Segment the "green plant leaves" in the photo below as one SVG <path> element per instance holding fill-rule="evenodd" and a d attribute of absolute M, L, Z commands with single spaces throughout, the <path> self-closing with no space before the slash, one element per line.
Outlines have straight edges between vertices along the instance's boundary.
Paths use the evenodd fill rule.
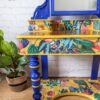
<path fill-rule="evenodd" d="M 19 72 L 24 71 L 26 65 L 28 64 L 29 60 L 26 56 L 23 56 L 19 58 L 17 64 L 18 62 L 18 68 L 16 70 Z"/>
<path fill-rule="evenodd" d="M 29 61 L 29 59 L 25 56 L 23 56 L 19 58 L 18 61 L 18 65 L 26 65 Z"/>
<path fill-rule="evenodd" d="M 17 56 L 18 52 L 18 50 L 16 44 L 14 42 L 10 42 L 10 43 L 6 41 L 2 40 L 4 41 L 1 41 L 1 48 L 4 54 L 11 56 L 13 57 L 11 58 L 15 58 Z"/>
<path fill-rule="evenodd" d="M 25 65 L 27 65 L 29 61 L 27 57 L 23 56 L 20 56 L 18 53 L 18 49 L 15 43 L 11 41 L 11 42 L 6 41 L 3 39 L 3 35 L 4 35 L 3 31 L 0 30 L 0 68 L 3 69 L 4 72 L 3 73 L 10 77 L 15 78 L 13 77 L 17 77 L 20 75 L 18 74 L 23 75 L 24 73 Z"/>
<path fill-rule="evenodd" d="M 4 34 L 2 30 L 0 30 L 0 38 L 3 38 Z"/>
<path fill-rule="evenodd" d="M 4 34 L 2 30 L 0 30 L 0 55 L 2 51 L 1 46 L 1 42 L 3 39 Z"/>
<path fill-rule="evenodd" d="M 0 56 L 0 68 L 4 68 L 9 66 L 10 67 L 9 65 L 11 65 L 12 61 L 11 57 L 7 56 Z"/>
<path fill-rule="evenodd" d="M 9 42 L 5 41 L 1 41 L 1 48 L 4 54 L 5 53 L 7 55 L 13 55 L 12 52 L 13 54 L 12 50 L 12 47 Z"/>
<path fill-rule="evenodd" d="M 14 52 L 17 53 L 18 53 L 18 49 L 15 43 L 11 41 L 10 43 L 12 47 Z"/>
<path fill-rule="evenodd" d="M 12 57 L 15 58 L 17 57 L 18 53 L 18 49 L 15 43 L 11 41 L 10 44 L 12 48 Z"/>
<path fill-rule="evenodd" d="M 10 42 L 10 43 L 6 41 L 3 40 L 3 38 L 4 34 L 2 30 L 0 30 L 0 52 L 7 54 L 5 55 L 10 55 L 15 56 L 18 52 L 18 50 L 16 44 L 14 42 Z"/>
<path fill-rule="evenodd" d="M 24 71 L 25 67 L 24 65 L 19 65 L 17 69 L 15 69 L 19 72 Z"/>

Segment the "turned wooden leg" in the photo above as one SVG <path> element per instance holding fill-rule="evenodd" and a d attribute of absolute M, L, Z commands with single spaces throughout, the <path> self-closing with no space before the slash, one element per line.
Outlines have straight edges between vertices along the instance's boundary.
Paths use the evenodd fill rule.
<path fill-rule="evenodd" d="M 97 80 L 98 76 L 99 67 L 100 61 L 100 56 L 98 55 L 94 56 L 93 57 L 92 70 L 91 76 L 91 80 Z"/>
<path fill-rule="evenodd" d="M 41 56 L 41 63 L 42 67 L 41 65 L 42 69 L 42 78 L 44 79 L 48 79 L 48 56 Z"/>
<path fill-rule="evenodd" d="M 34 93 L 33 96 L 34 100 L 41 100 L 40 86 L 40 73 L 38 72 L 39 68 L 39 64 L 38 57 L 34 56 L 30 56 L 30 65 L 31 77 L 32 85 Z"/>

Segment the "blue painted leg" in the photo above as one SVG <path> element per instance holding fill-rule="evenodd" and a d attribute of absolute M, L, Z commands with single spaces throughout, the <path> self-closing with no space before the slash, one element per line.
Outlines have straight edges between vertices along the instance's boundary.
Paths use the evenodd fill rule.
<path fill-rule="evenodd" d="M 41 56 L 41 60 L 42 68 L 42 78 L 44 79 L 48 79 L 48 57 L 46 56 Z"/>
<path fill-rule="evenodd" d="M 91 80 L 97 80 L 98 76 L 99 66 L 100 60 L 100 56 L 99 55 L 97 56 L 93 56 L 92 71 L 91 76 Z"/>
<path fill-rule="evenodd" d="M 39 68 L 39 64 L 38 59 L 36 56 L 30 56 L 30 67 L 31 75 L 32 85 L 34 93 L 33 96 L 34 100 L 41 100 L 40 86 L 40 73 L 38 72 Z"/>

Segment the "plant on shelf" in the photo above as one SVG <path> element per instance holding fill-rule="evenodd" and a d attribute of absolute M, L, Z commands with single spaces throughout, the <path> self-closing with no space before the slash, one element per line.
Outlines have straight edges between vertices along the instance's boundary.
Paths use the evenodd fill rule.
<path fill-rule="evenodd" d="M 8 84 L 11 88 L 12 90 L 19 91 L 23 90 L 26 86 L 27 80 L 26 74 L 24 70 L 25 70 L 25 66 L 27 65 L 29 60 L 28 59 L 26 56 L 20 56 L 18 53 L 18 49 L 15 43 L 11 41 L 12 42 L 5 41 L 3 37 L 4 35 L 3 31 L 1 29 L 0 31 L 0 69 L 2 69 L 2 70 L 1 72 L 6 75 L 6 79 L 8 83 Z"/>

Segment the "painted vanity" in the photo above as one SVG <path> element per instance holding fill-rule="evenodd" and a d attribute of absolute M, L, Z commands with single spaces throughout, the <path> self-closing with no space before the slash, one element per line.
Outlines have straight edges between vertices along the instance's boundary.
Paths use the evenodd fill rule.
<path fill-rule="evenodd" d="M 53 19 L 47 18 L 51 16 L 70 15 L 95 15 L 100 16 L 100 0 L 84 0 L 84 1 L 83 5 L 87 4 L 86 8 L 83 6 L 80 11 L 80 9 L 77 7 L 82 5 L 80 1 L 82 0 L 78 0 L 75 5 L 71 5 L 71 0 L 45 0 L 45 2 L 41 5 L 37 7 L 34 13 L 34 14 L 29 21 L 28 32 L 25 33 L 18 36 L 17 37 L 19 41 L 19 53 L 22 55 L 26 55 L 30 57 L 30 66 L 32 85 L 34 93 L 33 98 L 36 100 L 42 100 L 40 99 L 47 100 L 53 100 L 58 97 L 60 96 L 71 95 L 76 95 L 83 96 L 87 97 L 92 100 L 99 100 L 100 96 L 100 84 L 99 80 L 97 80 L 99 66 L 100 60 L 100 19 L 98 18 L 94 19 L 78 20 L 73 20 Z M 93 55 L 93 60 L 91 76 L 91 80 L 86 81 L 82 80 L 48 80 L 48 57 L 46 57 L 51 55 L 56 56 L 65 56 L 69 55 L 73 56 L 78 55 L 84 55 L 82 56 L 89 55 Z M 41 81 L 39 70 L 39 63 L 38 56 L 41 56 L 42 74 L 43 81 L 42 79 Z M 64 4 L 68 5 L 68 1 L 70 6 L 68 7 Z M 88 5 L 88 4 L 92 3 L 91 4 L 88 9 Z M 60 5 L 64 5 L 64 7 L 62 6 L 58 6 Z"/>

